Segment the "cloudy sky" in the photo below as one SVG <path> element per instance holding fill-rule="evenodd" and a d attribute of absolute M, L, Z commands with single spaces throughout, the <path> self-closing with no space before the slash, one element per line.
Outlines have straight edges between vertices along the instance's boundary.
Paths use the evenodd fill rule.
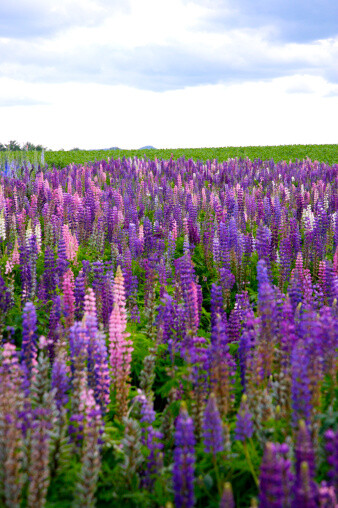
<path fill-rule="evenodd" d="M 338 4 L 336 0 L 43 0 L 5 0 L 0 2 L 0 142 L 5 143 L 13 139 L 21 143 L 28 141 L 55 149 L 120 147 L 133 149 L 149 144 L 159 148 L 338 143 Z"/>

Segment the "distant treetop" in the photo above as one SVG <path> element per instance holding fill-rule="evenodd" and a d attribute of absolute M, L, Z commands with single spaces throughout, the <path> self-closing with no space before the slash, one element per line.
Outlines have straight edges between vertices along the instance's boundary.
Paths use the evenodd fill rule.
<path fill-rule="evenodd" d="M 12 140 L 5 144 L 1 143 L 0 144 L 0 151 L 34 151 L 34 150 L 38 151 L 47 150 L 47 148 L 42 145 L 36 145 L 30 142 L 26 142 L 21 147 L 20 145 L 16 140 Z"/>

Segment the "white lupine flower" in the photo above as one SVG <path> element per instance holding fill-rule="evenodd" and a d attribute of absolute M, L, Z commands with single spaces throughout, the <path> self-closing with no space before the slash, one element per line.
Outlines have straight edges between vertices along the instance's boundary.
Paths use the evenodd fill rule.
<path fill-rule="evenodd" d="M 276 256 L 276 263 L 279 264 L 280 264 L 280 260 L 279 251 L 277 251 Z"/>
<path fill-rule="evenodd" d="M 42 244 L 41 237 L 41 226 L 38 222 L 35 228 L 35 237 L 36 235 L 37 244 L 39 252 L 41 251 Z"/>
<path fill-rule="evenodd" d="M 31 221 L 29 221 L 25 235 L 26 241 L 26 245 L 29 246 L 29 241 L 32 236 L 33 236 L 33 232 L 31 226 Z"/>
<path fill-rule="evenodd" d="M 307 208 L 303 210 L 302 219 L 303 219 L 305 226 L 306 224 L 310 225 L 311 230 L 313 230 L 315 222 L 315 219 L 314 214 L 311 209 L 311 205 L 307 205 L 309 206 Z"/>
<path fill-rule="evenodd" d="M 0 237 L 2 240 L 3 242 L 6 238 L 6 227 L 4 213 L 4 209 L 2 209 L 0 216 Z"/>

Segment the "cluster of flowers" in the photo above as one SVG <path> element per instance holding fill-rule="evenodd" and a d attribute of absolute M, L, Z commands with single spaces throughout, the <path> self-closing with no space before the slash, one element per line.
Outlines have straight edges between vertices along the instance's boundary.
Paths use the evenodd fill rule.
<path fill-rule="evenodd" d="M 0 387 L 0 505 L 18 508 L 24 498 L 29 507 L 45 506 L 51 482 L 61 475 L 71 451 L 79 461 L 73 506 L 94 506 L 103 455 L 114 454 L 121 481 L 129 490 L 162 491 L 162 501 L 189 508 L 205 495 L 196 473 L 206 465 L 215 485 L 204 488 L 223 507 L 232 507 L 242 494 L 231 485 L 231 472 L 243 454 L 248 477 L 262 507 L 333 507 L 337 506 L 338 470 L 338 431 L 333 417 L 337 412 L 338 283 L 338 165 L 330 166 L 308 160 L 295 163 L 241 160 L 196 162 L 182 159 L 162 161 L 133 158 L 98 162 L 87 166 L 69 166 L 63 169 L 22 167 L 20 179 L 14 172 L 0 177 Z M 143 333 L 151 347 L 142 357 L 142 369 L 133 369 L 135 335 Z M 161 398 L 155 381 L 162 364 L 170 389 Z M 21 314 L 22 334 L 10 321 L 17 312 Z M 115 424 L 121 435 L 113 439 L 107 430 Z M 122 493 L 116 488 L 116 500 Z"/>

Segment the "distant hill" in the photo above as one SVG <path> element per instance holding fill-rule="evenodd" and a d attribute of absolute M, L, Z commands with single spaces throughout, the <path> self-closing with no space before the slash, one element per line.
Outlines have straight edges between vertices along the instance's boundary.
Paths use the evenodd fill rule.
<path fill-rule="evenodd" d="M 140 148 L 139 149 L 139 150 L 148 149 L 156 149 L 156 148 L 150 145 L 145 145 L 147 146 L 144 146 Z"/>

